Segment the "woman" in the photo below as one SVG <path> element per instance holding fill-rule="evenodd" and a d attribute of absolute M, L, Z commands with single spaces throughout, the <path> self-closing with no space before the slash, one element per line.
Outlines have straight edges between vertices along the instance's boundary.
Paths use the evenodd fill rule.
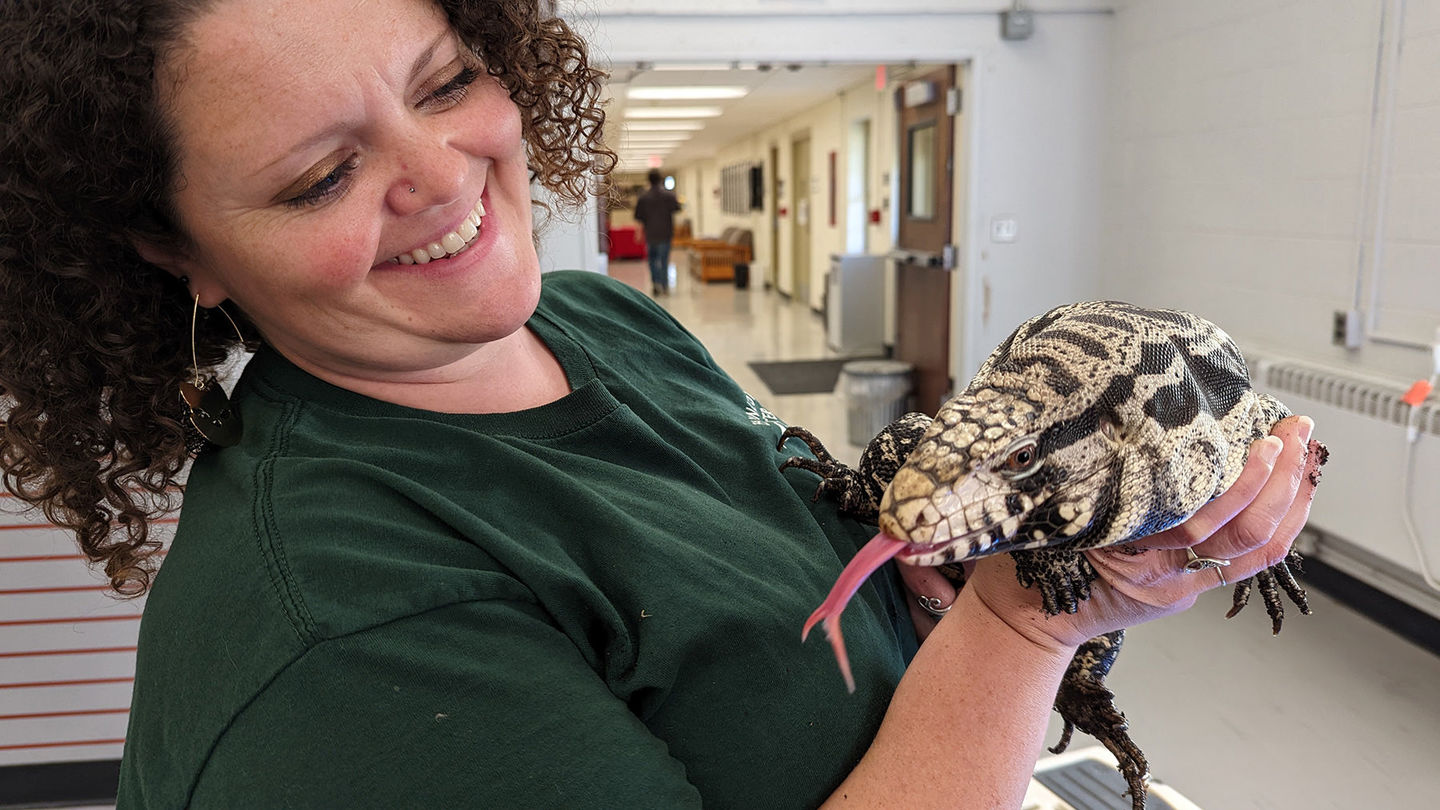
<path fill-rule="evenodd" d="M 530 229 L 530 176 L 574 201 L 612 158 L 599 145 L 599 81 L 580 42 L 534 0 L 230 0 L 150 2 L 23 0 L 6 9 L 2 89 L 16 112 L 4 125 L 0 275 L 6 283 L 0 382 L 9 401 L 2 446 L 8 486 L 69 528 L 124 594 L 147 590 L 156 550 L 146 530 L 184 469 L 187 421 L 212 441 L 190 468 L 180 529 L 147 602 L 119 807 L 604 807 L 1017 806 L 1063 669 L 1081 640 L 1185 608 L 1219 579 L 1181 575 L 1182 547 L 1232 560 L 1232 580 L 1279 561 L 1306 517 L 1311 487 L 1301 485 L 1308 420 L 1289 420 L 1261 444 L 1237 485 L 1184 525 L 1146 542 L 1165 553 L 1095 558 L 1105 577 L 1082 612 L 1043 620 L 1004 559 L 985 560 L 906 668 L 916 637 L 898 576 L 874 577 L 846 618 L 859 692 L 847 697 L 824 645 L 797 646 L 795 630 L 869 531 L 808 500 L 814 479 L 778 471 L 777 425 L 718 369 L 703 348 L 643 296 L 589 274 L 539 275 Z M 225 407 L 205 379 L 242 340 L 258 349 Z M 912 591 L 954 599 L 927 569 L 905 572 Z"/>

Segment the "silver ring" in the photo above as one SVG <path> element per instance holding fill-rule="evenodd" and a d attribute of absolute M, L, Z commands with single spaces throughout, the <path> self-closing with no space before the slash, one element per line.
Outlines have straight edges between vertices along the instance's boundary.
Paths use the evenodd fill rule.
<path fill-rule="evenodd" d="M 942 603 L 938 597 L 932 597 L 917 595 L 917 602 L 922 609 L 936 618 L 941 618 L 950 611 L 953 606 L 939 607 Z"/>
<path fill-rule="evenodd" d="M 1231 564 L 1230 560 L 1208 557 L 1199 557 L 1192 548 L 1186 547 L 1187 560 L 1183 569 L 1188 573 L 1193 573 L 1208 569 L 1215 569 L 1220 578 L 1222 585 L 1228 585 L 1223 569 Z"/>

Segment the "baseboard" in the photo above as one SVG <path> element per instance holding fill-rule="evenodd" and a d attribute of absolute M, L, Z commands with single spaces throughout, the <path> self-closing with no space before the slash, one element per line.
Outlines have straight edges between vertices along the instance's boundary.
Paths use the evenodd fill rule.
<path fill-rule="evenodd" d="M 100 803 L 115 803 L 120 769 L 120 760 L 51 763 L 0 767 L 0 807 L 9 810 Z"/>
<path fill-rule="evenodd" d="M 1436 655 L 1440 655 L 1440 619 L 1384 592 L 1315 557 L 1305 557 L 1300 578 L 1302 586 L 1312 586 L 1413 643 Z"/>

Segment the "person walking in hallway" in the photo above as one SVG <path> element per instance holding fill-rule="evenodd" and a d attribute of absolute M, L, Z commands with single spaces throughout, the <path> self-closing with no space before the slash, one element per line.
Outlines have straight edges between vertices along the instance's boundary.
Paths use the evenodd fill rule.
<path fill-rule="evenodd" d="M 637 202 L 634 214 L 640 239 L 646 244 L 648 262 L 652 283 L 652 291 L 656 296 L 669 291 L 668 274 L 669 257 L 673 235 L 673 214 L 682 208 L 675 194 L 665 189 L 662 184 L 662 173 L 657 169 L 653 168 L 648 171 L 649 190 L 642 194 Z"/>

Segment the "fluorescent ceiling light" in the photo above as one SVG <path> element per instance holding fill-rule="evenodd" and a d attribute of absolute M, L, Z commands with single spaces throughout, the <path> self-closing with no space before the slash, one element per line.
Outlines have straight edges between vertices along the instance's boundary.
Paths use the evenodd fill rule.
<path fill-rule="evenodd" d="M 652 121 L 635 121 L 624 124 L 625 129 L 631 131 L 698 131 L 704 129 L 706 124 L 700 121 L 670 120 L 656 120 Z"/>
<path fill-rule="evenodd" d="M 691 133 L 667 133 L 648 132 L 626 135 L 621 138 L 621 143 L 677 143 L 687 141 L 693 137 Z"/>
<path fill-rule="evenodd" d="M 718 117 L 723 113 L 720 107 L 631 107 L 627 106 L 624 111 L 627 118 L 647 119 L 688 118 L 709 118 Z"/>
<path fill-rule="evenodd" d="M 748 88 L 737 86 L 685 86 L 663 87 L 636 87 L 632 86 L 627 88 L 626 94 L 629 99 L 636 100 L 707 100 L 738 99 L 748 94 Z"/>
<path fill-rule="evenodd" d="M 648 70 L 665 72 L 676 71 L 719 71 L 755 69 L 755 63 L 727 62 L 703 63 L 661 63 L 646 64 Z"/>

